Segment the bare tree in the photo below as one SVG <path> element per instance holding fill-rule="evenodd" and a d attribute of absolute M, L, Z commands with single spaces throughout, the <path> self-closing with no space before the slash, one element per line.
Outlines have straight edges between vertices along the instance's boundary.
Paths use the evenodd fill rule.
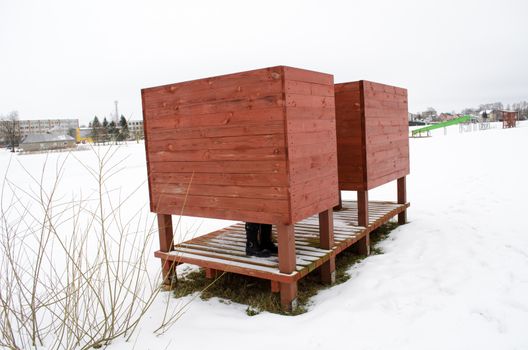
<path fill-rule="evenodd" d="M 435 120 L 438 114 L 436 110 L 432 107 L 428 107 L 425 111 L 421 113 L 422 118 L 427 119 Z"/>
<path fill-rule="evenodd" d="M 503 104 L 500 102 L 495 102 L 493 103 L 481 104 L 479 107 L 480 110 L 500 110 L 504 109 Z"/>
<path fill-rule="evenodd" d="M 76 159 L 90 176 L 93 192 L 82 192 L 70 198 L 60 194 L 69 156 L 59 158 L 51 167 L 46 158 L 39 176 L 22 166 L 15 179 L 9 176 L 9 163 L 5 174 L 0 174 L 0 348 L 14 350 L 44 348 L 51 350 L 85 350 L 104 347 L 119 337 L 129 341 L 139 329 L 139 324 L 163 290 L 159 283 L 161 279 L 161 269 L 154 271 L 148 268 L 156 230 L 153 217 L 144 217 L 144 207 L 130 213 L 124 209 L 141 193 L 142 183 L 129 193 L 115 191 L 112 178 L 124 168 L 126 158 L 115 158 L 117 147 L 93 149 L 95 158 L 87 164 L 96 163 L 92 168 L 83 162 L 89 158 Z M 156 334 L 163 334 L 185 313 L 188 303 L 173 302 L 169 292 L 161 301 L 164 308 Z"/>
<path fill-rule="evenodd" d="M 13 111 L 4 117 L 0 117 L 0 138 L 4 140 L 11 148 L 13 153 L 15 151 L 15 147 L 19 145 L 20 139 L 19 125 L 18 116 L 18 111 Z"/>

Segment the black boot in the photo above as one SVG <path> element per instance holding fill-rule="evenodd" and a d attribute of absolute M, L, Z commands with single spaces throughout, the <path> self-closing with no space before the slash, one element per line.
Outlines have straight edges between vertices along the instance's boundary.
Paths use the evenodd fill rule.
<path fill-rule="evenodd" d="M 261 247 L 259 243 L 259 235 L 261 232 L 261 225 L 256 223 L 251 223 L 247 222 L 245 226 L 246 232 L 246 255 L 250 256 L 265 257 L 270 257 L 271 253 L 270 251 Z"/>
<path fill-rule="evenodd" d="M 261 247 L 270 251 L 272 255 L 273 253 L 275 256 L 278 252 L 278 248 L 274 243 L 272 239 L 272 225 L 270 224 L 261 224 L 261 235 L 260 239 Z"/>

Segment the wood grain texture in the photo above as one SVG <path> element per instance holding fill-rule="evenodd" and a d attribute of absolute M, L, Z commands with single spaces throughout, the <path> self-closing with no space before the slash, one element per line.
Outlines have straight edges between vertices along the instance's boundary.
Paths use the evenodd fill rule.
<path fill-rule="evenodd" d="M 170 215 L 163 215 L 157 214 L 158 227 L 158 231 L 160 246 L 160 251 L 165 252 L 171 252 L 174 248 L 174 242 L 173 233 L 172 220 Z M 162 263 L 162 268 L 163 284 L 167 285 L 171 285 L 172 278 L 175 274 L 175 265 L 169 261 L 164 259 L 161 263 Z"/>
<path fill-rule="evenodd" d="M 285 108 L 286 112 L 286 134 L 288 142 L 288 160 L 290 180 L 292 184 L 290 188 L 291 198 L 290 204 L 294 222 L 327 210 L 339 203 L 337 171 L 337 157 L 335 113 L 335 99 L 333 87 L 333 78 L 329 76 L 318 76 L 326 82 L 329 89 L 311 89 L 309 96 L 307 88 L 304 95 L 298 94 L 286 94 Z M 321 118 L 299 118 L 297 111 L 300 107 L 303 111 L 310 109 L 317 109 L 330 110 Z M 290 114 L 295 117 L 290 119 Z M 328 92 L 332 92 L 331 97 Z"/>
<path fill-rule="evenodd" d="M 368 181 L 367 188 L 372 188 L 379 185 L 383 178 L 383 183 L 395 180 L 409 173 L 409 157 L 408 116 L 407 97 L 401 89 L 381 84 L 370 82 L 364 82 L 365 114 L 366 126 L 367 177 Z"/>
<path fill-rule="evenodd" d="M 337 147 L 339 170 L 339 187 L 343 190 L 365 191 L 407 175 L 409 171 L 408 119 L 407 96 L 407 91 L 402 88 L 366 81 L 335 84 L 336 108 Z"/>
<path fill-rule="evenodd" d="M 287 225 L 330 208 L 337 203 L 337 163 L 334 85 L 332 75 L 289 67 L 280 66 L 143 89 L 142 94 L 151 210 L 160 214 L 174 214 Z"/>

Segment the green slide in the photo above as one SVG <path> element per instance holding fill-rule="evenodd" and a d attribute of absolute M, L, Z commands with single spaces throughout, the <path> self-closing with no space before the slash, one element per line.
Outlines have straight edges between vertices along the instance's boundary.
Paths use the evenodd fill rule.
<path fill-rule="evenodd" d="M 471 117 L 469 115 L 465 115 L 465 116 L 457 118 L 443 122 L 431 125 L 421 128 L 413 130 L 412 131 L 412 136 L 426 132 L 436 129 L 445 127 L 465 122 L 469 121 Z"/>

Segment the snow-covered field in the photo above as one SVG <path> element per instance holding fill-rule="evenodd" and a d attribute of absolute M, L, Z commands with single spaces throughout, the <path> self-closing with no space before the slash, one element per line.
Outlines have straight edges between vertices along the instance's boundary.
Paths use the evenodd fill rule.
<path fill-rule="evenodd" d="M 244 305 L 222 303 L 215 299 L 203 301 L 198 298 L 191 303 L 182 318 L 163 336 L 154 336 L 152 332 L 170 294 L 166 293 L 159 297 L 140 326 L 140 334 L 129 342 L 118 340 L 109 349 L 160 349 L 171 348 L 262 349 L 290 347 L 296 349 L 326 349 L 339 346 L 363 349 L 528 349 L 528 222 L 528 130 L 528 122 L 521 122 L 518 128 L 459 133 L 458 126 L 450 127 L 446 136 L 443 130 L 436 130 L 431 138 L 411 139 L 411 174 L 408 178 L 409 224 L 397 228 L 382 245 L 385 254 L 369 257 L 351 269 L 352 278 L 345 283 L 325 290 L 315 297 L 308 313 L 293 317 L 264 313 L 251 317 L 246 315 Z M 130 143 L 116 150 L 116 159 L 125 159 L 122 170 L 106 184 L 115 196 L 122 196 L 140 187 L 124 208 L 129 215 L 147 217 L 149 212 L 144 149 L 142 144 Z M 0 172 L 22 189 L 36 189 L 30 175 L 39 177 L 45 160 L 54 167 L 58 159 L 64 159 L 66 153 L 12 156 L 10 152 L 0 151 Z M 61 196 L 93 195 L 95 188 L 88 171 L 81 164 L 95 167 L 96 159 L 92 151 L 82 151 L 68 157 L 59 191 Z M 178 237 L 200 234 L 225 225 L 230 222 L 192 218 L 183 218 L 177 230 Z M 371 191 L 370 199 L 394 200 L 396 196 L 396 184 L 392 183 Z M 158 268 L 159 262 L 153 257 L 149 265 L 153 272 Z M 354 199 L 354 193 L 348 193 L 343 197 Z M 174 305 L 183 301 L 173 300 Z"/>

